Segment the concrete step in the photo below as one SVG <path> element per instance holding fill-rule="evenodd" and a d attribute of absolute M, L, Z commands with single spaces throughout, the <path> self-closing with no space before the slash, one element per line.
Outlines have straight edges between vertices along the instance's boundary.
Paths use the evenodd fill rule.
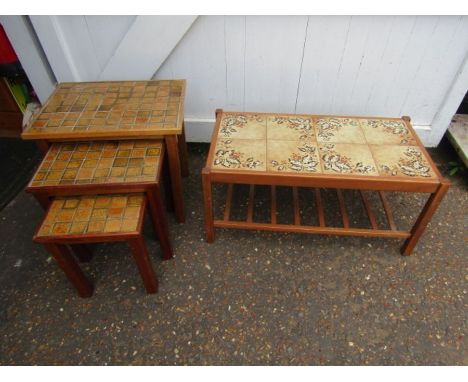
<path fill-rule="evenodd" d="M 457 152 L 460 158 L 464 163 L 467 168 L 468 166 L 468 115 L 456 114 L 453 118 L 451 123 L 448 129 L 447 136 Z"/>

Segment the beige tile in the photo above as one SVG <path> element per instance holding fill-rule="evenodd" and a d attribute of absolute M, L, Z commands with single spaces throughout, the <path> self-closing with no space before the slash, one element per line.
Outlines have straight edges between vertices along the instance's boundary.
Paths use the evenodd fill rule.
<path fill-rule="evenodd" d="M 404 122 L 400 120 L 378 119 L 361 119 L 360 123 L 364 133 L 366 140 L 368 144 L 379 145 L 381 144 L 386 145 L 396 144 L 407 145 L 412 145 L 416 144 L 416 141 Z"/>
<path fill-rule="evenodd" d="M 241 170 L 262 171 L 266 171 L 266 140 L 223 139 L 217 141 L 213 163 L 213 168 L 218 168 L 234 170 Z"/>
<path fill-rule="evenodd" d="M 431 178 L 435 177 L 434 171 L 431 168 L 420 149 L 415 146 L 380 145 L 373 145 L 371 148 L 376 163 L 379 171 L 382 176 L 393 176 L 409 178 Z"/>
<path fill-rule="evenodd" d="M 267 143 L 267 167 L 268 171 L 283 171 L 305 173 L 318 173 L 322 172 L 318 154 L 318 149 L 316 144 L 294 141 L 269 140 Z"/>
<path fill-rule="evenodd" d="M 326 117 L 322 118 L 318 118 L 315 122 L 315 127 L 317 139 L 318 142 L 343 143 L 350 143 L 365 144 L 366 142 L 364 135 L 357 119 L 349 118 L 343 118 Z"/>
<path fill-rule="evenodd" d="M 315 136 L 312 119 L 309 115 L 309 117 L 297 115 L 272 115 L 267 117 L 267 140 L 283 140 L 298 141 L 300 140 L 315 141 Z"/>
<path fill-rule="evenodd" d="M 218 138 L 254 139 L 266 139 L 266 117 L 262 115 L 238 114 L 231 114 L 227 113 L 222 117 Z"/>
<path fill-rule="evenodd" d="M 379 174 L 373 159 L 371 151 L 367 145 L 334 143 L 324 144 L 319 144 L 319 153 L 324 173 L 333 174 L 347 174 L 373 176 L 378 176 Z"/>

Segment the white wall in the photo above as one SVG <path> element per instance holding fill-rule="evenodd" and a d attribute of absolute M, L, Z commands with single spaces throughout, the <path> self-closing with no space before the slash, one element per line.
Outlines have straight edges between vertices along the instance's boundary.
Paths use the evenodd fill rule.
<path fill-rule="evenodd" d="M 433 146 L 439 142 L 468 87 L 468 17 L 464 16 L 394 16 L 373 17 L 363 16 L 201 16 L 197 18 L 186 16 L 67 16 L 49 17 L 33 16 L 31 20 L 58 80 L 90 80 L 120 78 L 186 78 L 188 82 L 186 105 L 187 134 L 189 140 L 208 141 L 213 124 L 215 109 L 357 115 L 396 116 L 409 115 L 426 145 Z"/>

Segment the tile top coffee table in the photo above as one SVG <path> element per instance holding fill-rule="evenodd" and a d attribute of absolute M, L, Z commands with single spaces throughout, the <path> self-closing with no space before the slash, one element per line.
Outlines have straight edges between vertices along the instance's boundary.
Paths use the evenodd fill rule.
<path fill-rule="evenodd" d="M 167 150 L 176 215 L 179 222 L 184 221 L 185 217 L 183 205 L 181 175 L 188 175 L 188 169 L 183 116 L 186 80 L 162 80 L 158 81 L 114 81 L 94 82 L 60 83 L 41 110 L 23 131 L 22 138 L 38 140 L 45 154 L 51 141 L 74 141 L 111 139 L 115 140 L 160 138 L 165 140 Z"/>
<path fill-rule="evenodd" d="M 275 230 L 282 231 L 407 238 L 402 253 L 409 255 L 448 188 L 449 184 L 441 175 L 414 131 L 408 117 L 396 118 L 358 117 L 235 112 L 216 111 L 216 124 L 206 165 L 202 172 L 205 203 L 205 219 L 208 242 L 214 239 L 214 227 Z M 372 229 L 351 228 L 340 189 L 378 190 L 391 229 L 379 229 L 365 196 L 361 191 Z M 383 191 L 422 192 L 432 194 L 411 231 L 402 231 L 397 229 Z M 300 225 L 297 187 L 316 187 L 317 204 L 320 224 L 316 226 Z M 271 223 L 256 223 L 252 221 L 254 185 L 272 185 Z M 325 226 L 319 191 L 321 187 L 337 189 L 343 228 Z M 294 225 L 277 224 L 275 219 L 276 199 L 275 186 L 293 186 Z M 232 193 L 232 186 L 236 183 L 251 184 L 247 221 L 229 221 Z M 228 188 L 224 220 L 213 220 L 212 183 L 226 183 L 231 184 Z"/>

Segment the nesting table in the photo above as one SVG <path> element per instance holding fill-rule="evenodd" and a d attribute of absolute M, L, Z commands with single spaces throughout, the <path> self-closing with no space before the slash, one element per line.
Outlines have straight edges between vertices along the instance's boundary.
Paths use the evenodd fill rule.
<path fill-rule="evenodd" d="M 45 154 L 48 150 L 51 142 L 58 141 L 135 140 L 142 139 L 164 139 L 166 147 L 176 218 L 179 222 L 185 222 L 181 175 L 188 176 L 188 168 L 183 116 L 186 80 L 159 80 L 157 81 L 114 81 L 94 82 L 60 83 L 56 88 L 37 116 L 31 121 L 22 134 L 23 139 L 36 140 Z"/>
<path fill-rule="evenodd" d="M 232 112 L 216 110 L 216 123 L 206 164 L 202 171 L 206 235 L 208 243 L 214 241 L 214 228 L 226 228 L 379 237 L 406 238 L 401 253 L 409 256 L 449 187 L 449 183 L 440 173 L 413 129 L 409 117 L 394 118 Z M 412 228 L 408 231 L 398 229 L 385 191 L 418 192 L 431 194 Z M 359 190 L 371 228 L 351 227 L 349 216 L 343 196 L 343 189 Z M 266 223 L 253 221 L 255 185 L 271 185 L 270 221 Z M 315 202 L 318 218 L 318 225 L 306 225 L 301 222 L 298 188 L 314 188 Z M 324 207 L 320 188 L 336 189 L 342 227 L 327 226 L 324 215 Z M 292 224 L 277 223 L 277 186 L 293 187 L 291 204 L 294 220 Z M 246 221 L 231 220 L 233 184 L 249 184 Z M 215 183 L 228 183 L 222 219 L 215 219 L 213 211 L 213 187 Z M 366 194 L 370 191 L 377 192 L 387 221 L 386 228 L 379 226 Z"/>

